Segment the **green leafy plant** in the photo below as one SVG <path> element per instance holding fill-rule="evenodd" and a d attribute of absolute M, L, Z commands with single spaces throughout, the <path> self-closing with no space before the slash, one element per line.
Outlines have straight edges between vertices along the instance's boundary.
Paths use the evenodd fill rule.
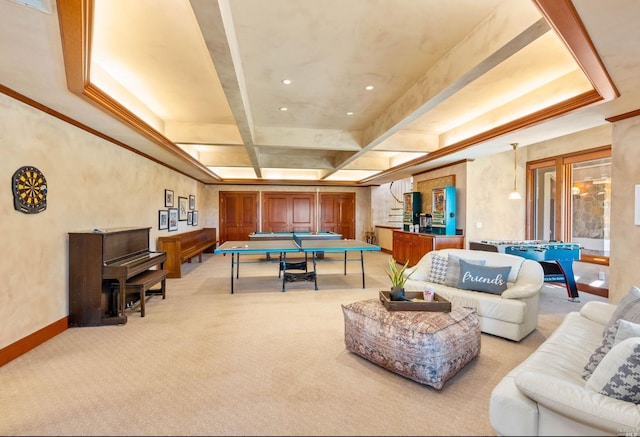
<path fill-rule="evenodd" d="M 392 256 L 389 260 L 389 269 L 391 270 L 386 272 L 392 284 L 392 288 L 404 288 L 405 282 L 413 273 L 412 271 L 407 275 L 404 274 L 408 267 L 408 260 L 401 269 L 398 269 L 396 260 Z"/>

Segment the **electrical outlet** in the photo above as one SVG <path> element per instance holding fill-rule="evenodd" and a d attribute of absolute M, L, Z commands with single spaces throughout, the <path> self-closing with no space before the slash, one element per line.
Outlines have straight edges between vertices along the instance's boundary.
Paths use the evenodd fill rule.
<path fill-rule="evenodd" d="M 598 274 L 598 279 L 601 280 L 605 280 L 605 272 L 601 271 Z"/>

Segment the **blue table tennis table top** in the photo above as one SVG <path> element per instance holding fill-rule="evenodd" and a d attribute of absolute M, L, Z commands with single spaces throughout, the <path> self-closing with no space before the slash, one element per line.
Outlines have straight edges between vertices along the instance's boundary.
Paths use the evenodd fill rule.
<path fill-rule="evenodd" d="M 357 251 L 380 251 L 381 247 L 358 240 L 349 240 L 333 239 L 329 240 L 305 239 L 270 239 L 258 241 L 254 240 L 244 241 L 226 241 L 214 250 L 215 254 L 233 253 L 238 254 L 277 253 L 306 252 L 334 252 Z"/>

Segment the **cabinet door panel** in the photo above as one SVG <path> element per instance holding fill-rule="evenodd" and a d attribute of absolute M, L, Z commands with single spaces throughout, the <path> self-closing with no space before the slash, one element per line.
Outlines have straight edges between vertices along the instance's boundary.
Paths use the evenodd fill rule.
<path fill-rule="evenodd" d="M 434 250 L 434 238 L 426 236 L 420 236 L 420 252 L 422 254 L 419 259 L 421 259 L 423 255 Z"/>
<path fill-rule="evenodd" d="M 262 231 L 267 232 L 271 232 L 284 231 L 288 232 L 299 231 L 315 231 L 315 193 L 295 193 L 280 192 L 276 193 L 263 193 L 263 210 Z"/>
<path fill-rule="evenodd" d="M 267 232 L 291 231 L 290 226 L 289 213 L 289 200 L 287 196 L 283 195 L 265 195 L 264 199 L 263 216 L 263 222 L 262 231 Z"/>
<path fill-rule="evenodd" d="M 351 239 L 355 238 L 355 193 L 320 193 L 320 225 L 319 230 L 340 233 L 344 238 Z"/>
<path fill-rule="evenodd" d="M 315 195 L 294 195 L 291 199 L 292 210 L 291 219 L 291 225 L 294 231 L 314 231 L 315 201 Z"/>
<path fill-rule="evenodd" d="M 241 223 L 243 227 L 252 229 L 251 233 L 253 230 L 257 230 L 257 196 L 253 195 L 249 196 L 245 195 L 246 196 L 242 196 L 242 207 L 238 223 Z"/>
<path fill-rule="evenodd" d="M 397 231 L 393 231 L 393 247 L 392 249 L 393 257 L 398 263 L 403 264 L 409 259 L 410 255 L 409 253 L 410 249 L 410 242 L 405 233 Z"/>
<path fill-rule="evenodd" d="M 339 205 L 335 196 L 325 194 L 321 194 L 320 207 L 320 212 L 321 222 L 319 231 L 337 232 L 338 225 L 337 221 L 337 217 L 339 217 L 339 210 L 338 212 Z"/>
<path fill-rule="evenodd" d="M 338 233 L 342 234 L 343 238 L 351 239 L 355 239 L 355 219 L 356 215 L 355 210 L 355 194 L 350 192 L 348 196 L 342 196 L 340 203 L 340 211 Z"/>
<path fill-rule="evenodd" d="M 224 197 L 221 201 L 221 205 L 225 205 L 221 209 L 220 213 L 222 217 L 221 223 L 229 225 L 236 225 L 240 221 L 238 217 L 241 214 L 242 210 L 241 198 L 238 196 L 229 195 Z"/>
<path fill-rule="evenodd" d="M 227 241 L 237 241 L 248 240 L 248 235 L 252 232 L 257 231 L 258 227 L 257 219 L 258 197 L 258 192 L 219 192 L 220 243 Z"/>

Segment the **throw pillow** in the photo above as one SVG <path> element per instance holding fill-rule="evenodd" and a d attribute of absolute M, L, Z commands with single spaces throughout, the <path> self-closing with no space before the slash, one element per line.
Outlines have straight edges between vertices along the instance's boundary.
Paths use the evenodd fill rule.
<path fill-rule="evenodd" d="M 507 280 L 511 267 L 496 267 L 482 266 L 474 265 L 460 258 L 460 276 L 458 286 L 461 289 L 486 292 L 499 295 L 507 289 Z"/>
<path fill-rule="evenodd" d="M 431 269 L 429 274 L 426 281 L 443 285 L 445 279 L 448 263 L 448 257 L 444 257 L 436 254 L 432 254 L 432 258 Z"/>
<path fill-rule="evenodd" d="M 455 255 L 449 254 L 448 257 L 448 264 L 445 278 L 444 285 L 451 287 L 457 288 L 459 282 L 460 270 L 460 260 L 463 259 L 467 262 L 473 264 L 482 266 L 486 264 L 486 260 L 476 260 L 461 258 Z"/>
<path fill-rule="evenodd" d="M 634 286 L 631 287 L 631 288 L 618 304 L 603 332 L 603 336 L 607 329 L 613 325 L 617 319 L 623 319 L 636 323 L 640 323 L 640 289 Z"/>
<path fill-rule="evenodd" d="M 640 337 L 640 324 L 635 323 L 620 319 L 615 321 L 614 325 L 608 329 L 599 346 L 595 349 L 583 371 L 582 378 L 588 380 L 599 364 L 612 348 L 620 342 L 632 337 Z"/>
<path fill-rule="evenodd" d="M 603 338 L 590 357 L 582 372 L 582 377 L 584 380 L 588 380 L 598 365 L 604 357 L 612 348 L 616 333 L 618 329 L 618 322 L 616 321 L 613 326 L 608 328 Z"/>
<path fill-rule="evenodd" d="M 618 328 L 615 335 L 613 346 L 628 338 L 635 337 L 640 337 L 640 324 L 627 321 L 628 320 L 620 319 L 618 322 Z"/>
<path fill-rule="evenodd" d="M 602 360 L 595 370 L 585 386 L 588 389 L 619 400 L 640 404 L 640 337 L 631 337 L 619 343 L 612 348 Z"/>

